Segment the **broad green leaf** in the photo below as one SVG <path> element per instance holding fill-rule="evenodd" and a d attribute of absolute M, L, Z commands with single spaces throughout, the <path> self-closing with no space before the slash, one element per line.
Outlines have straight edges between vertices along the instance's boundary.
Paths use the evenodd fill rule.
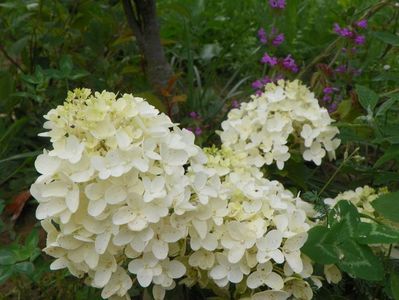
<path fill-rule="evenodd" d="M 390 283 L 392 295 L 395 300 L 399 300 L 399 274 L 395 272 L 392 272 L 390 278 Z"/>
<path fill-rule="evenodd" d="M 330 231 L 327 227 L 321 226 L 316 226 L 308 231 L 308 238 L 305 244 L 301 249 L 301 251 L 311 258 L 314 261 L 321 264 L 330 264 L 338 262 L 338 257 L 335 252 L 333 243 L 330 240 L 331 236 L 329 236 Z"/>
<path fill-rule="evenodd" d="M 380 196 L 372 202 L 372 205 L 376 211 L 384 217 L 390 220 L 395 222 L 399 222 L 399 191 L 395 192 L 389 193 L 388 194 L 384 194 Z"/>
<path fill-rule="evenodd" d="M 11 265 L 15 263 L 16 261 L 16 257 L 14 252 L 8 249 L 0 249 L 0 265 Z"/>
<path fill-rule="evenodd" d="M 367 87 L 360 85 L 356 85 L 356 91 L 358 95 L 360 104 L 361 104 L 364 109 L 367 110 L 369 109 L 374 110 L 374 109 L 377 104 L 379 97 L 375 92 Z"/>
<path fill-rule="evenodd" d="M 385 244 L 398 243 L 399 241 L 399 230 L 394 229 L 384 225 L 373 223 L 366 223 L 362 222 L 357 226 L 356 235 L 356 239 L 359 243 L 366 244 L 372 244 L 381 243 Z"/>
<path fill-rule="evenodd" d="M 344 226 L 340 234 L 340 238 L 353 237 L 355 233 L 357 225 L 359 224 L 360 220 L 359 214 L 355 206 L 351 202 L 344 200 L 340 200 L 328 214 L 328 222 L 331 227 L 339 223 L 343 223 Z"/>
<path fill-rule="evenodd" d="M 341 120 L 348 116 L 351 111 L 352 105 L 352 101 L 350 100 L 345 100 L 341 101 L 335 113 L 339 114 Z"/>
<path fill-rule="evenodd" d="M 389 32 L 373 32 L 372 35 L 382 41 L 388 44 L 395 46 L 399 46 L 399 37 L 396 35 Z"/>
<path fill-rule="evenodd" d="M 32 262 L 24 261 L 26 262 L 20 262 L 16 264 L 15 265 L 14 267 L 15 271 L 29 275 L 33 273 L 35 268 Z"/>
<path fill-rule="evenodd" d="M 362 245 L 351 239 L 348 239 L 344 242 L 339 245 L 340 256 L 338 262 L 338 266 L 344 271 L 348 273 L 357 278 L 373 281 L 377 281 L 382 279 L 384 274 L 384 269 L 382 264 L 380 260 L 376 257 L 368 246 Z"/>

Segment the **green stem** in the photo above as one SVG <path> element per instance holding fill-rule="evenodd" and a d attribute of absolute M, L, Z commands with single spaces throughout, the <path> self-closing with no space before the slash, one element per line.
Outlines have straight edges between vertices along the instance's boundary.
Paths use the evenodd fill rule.
<path fill-rule="evenodd" d="M 359 148 L 356 148 L 349 156 L 344 159 L 340 165 L 335 171 L 329 179 L 322 188 L 318 194 L 318 196 L 320 196 L 330 184 L 336 176 L 339 173 L 342 168 L 350 158 L 354 156 L 359 150 Z"/>

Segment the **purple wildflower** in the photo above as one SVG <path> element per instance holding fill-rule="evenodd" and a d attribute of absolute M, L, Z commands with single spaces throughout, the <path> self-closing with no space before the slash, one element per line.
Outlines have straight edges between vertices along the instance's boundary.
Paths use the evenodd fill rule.
<path fill-rule="evenodd" d="M 269 0 L 269 4 L 272 8 L 283 9 L 284 9 L 286 5 L 286 1 L 284 0 Z"/>
<path fill-rule="evenodd" d="M 266 76 L 265 77 L 261 79 L 261 83 L 264 85 L 268 84 L 266 83 L 271 83 L 272 81 L 272 79 L 270 77 Z"/>
<path fill-rule="evenodd" d="M 349 28 L 344 27 L 344 28 L 341 29 L 340 35 L 344 37 L 352 37 L 353 33 Z"/>
<path fill-rule="evenodd" d="M 340 24 L 334 23 L 333 27 L 333 31 L 338 34 L 340 34 L 341 29 L 339 25 Z"/>
<path fill-rule="evenodd" d="M 323 97 L 323 101 L 328 102 L 332 100 L 330 99 L 332 99 L 330 95 L 324 95 Z"/>
<path fill-rule="evenodd" d="M 328 106 L 328 111 L 331 113 L 335 111 L 336 111 L 337 107 L 337 104 L 335 103 L 331 103 L 329 107 Z"/>
<path fill-rule="evenodd" d="M 266 33 L 264 29 L 265 28 L 260 28 L 258 31 L 258 37 L 260 41 L 262 44 L 266 44 L 267 42 L 267 38 Z"/>
<path fill-rule="evenodd" d="M 266 64 L 270 64 L 268 65 L 273 66 L 277 64 L 277 62 L 278 62 L 276 57 L 272 57 L 270 56 L 266 53 L 265 53 L 261 60 L 261 63 Z"/>
<path fill-rule="evenodd" d="M 325 87 L 323 90 L 324 93 L 326 94 L 330 94 L 334 93 L 335 89 L 332 87 Z"/>
<path fill-rule="evenodd" d="M 289 54 L 285 59 L 284 57 L 283 63 L 283 67 L 293 72 L 293 73 L 297 73 L 299 70 L 298 66 L 297 66 L 295 61 L 291 56 L 291 54 Z"/>
<path fill-rule="evenodd" d="M 234 108 L 239 108 L 240 107 L 240 103 L 236 100 L 233 100 L 231 106 Z"/>
<path fill-rule="evenodd" d="M 354 40 L 356 44 L 361 45 L 365 43 L 365 36 L 363 35 L 357 35 Z"/>
<path fill-rule="evenodd" d="M 200 127 L 196 127 L 195 131 L 194 132 L 195 135 L 197 136 L 201 135 L 203 131 L 202 130 Z"/>
<path fill-rule="evenodd" d="M 340 73 L 345 73 L 346 71 L 346 66 L 344 65 L 339 65 L 335 70 L 335 72 Z"/>
<path fill-rule="evenodd" d="M 193 111 L 189 113 L 190 118 L 195 119 L 199 118 L 199 114 L 197 112 Z"/>
<path fill-rule="evenodd" d="M 360 28 L 364 28 L 363 29 L 367 28 L 368 23 L 366 19 L 362 19 L 364 20 L 361 20 L 357 22 L 356 21 L 356 26 Z"/>
<path fill-rule="evenodd" d="M 340 24 L 335 23 L 333 27 L 333 31 L 339 35 L 343 37 L 352 37 L 353 35 L 353 33 L 349 28 L 345 27 L 342 28 L 338 25 Z"/>
<path fill-rule="evenodd" d="M 253 82 L 252 83 L 251 85 L 253 89 L 261 89 L 263 86 L 264 85 L 261 80 L 257 80 Z"/>
<path fill-rule="evenodd" d="M 281 33 L 277 35 L 274 39 L 272 43 L 274 46 L 278 46 L 282 44 L 284 41 L 285 37 L 283 33 Z"/>

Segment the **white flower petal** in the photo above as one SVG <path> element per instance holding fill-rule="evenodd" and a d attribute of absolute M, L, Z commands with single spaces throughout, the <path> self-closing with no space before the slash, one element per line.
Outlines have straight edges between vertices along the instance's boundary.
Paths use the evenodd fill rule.
<path fill-rule="evenodd" d="M 268 286 L 274 290 L 281 290 L 284 286 L 284 282 L 280 275 L 279 275 L 276 273 L 272 272 L 264 278 L 264 283 Z"/>
<path fill-rule="evenodd" d="M 111 237 L 111 233 L 107 231 L 103 233 L 98 235 L 97 236 L 95 242 L 95 249 L 98 254 L 104 254 L 104 253 L 107 248 Z"/>
<path fill-rule="evenodd" d="M 153 275 L 151 270 L 147 269 L 143 269 L 139 271 L 138 271 L 137 275 L 137 279 L 140 285 L 145 288 L 146 287 L 147 287 L 151 284 Z"/>

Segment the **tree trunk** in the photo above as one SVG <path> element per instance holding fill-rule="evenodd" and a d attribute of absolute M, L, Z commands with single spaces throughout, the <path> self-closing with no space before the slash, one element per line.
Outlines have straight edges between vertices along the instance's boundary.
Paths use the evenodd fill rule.
<path fill-rule="evenodd" d="M 156 13 L 156 0 L 122 0 L 124 10 L 128 23 L 132 30 L 136 38 L 139 47 L 144 57 L 145 63 L 145 70 L 146 76 L 151 85 L 158 93 L 167 86 L 168 82 L 172 75 L 172 71 L 171 67 L 167 61 L 165 55 L 164 50 L 161 44 L 159 25 Z"/>

